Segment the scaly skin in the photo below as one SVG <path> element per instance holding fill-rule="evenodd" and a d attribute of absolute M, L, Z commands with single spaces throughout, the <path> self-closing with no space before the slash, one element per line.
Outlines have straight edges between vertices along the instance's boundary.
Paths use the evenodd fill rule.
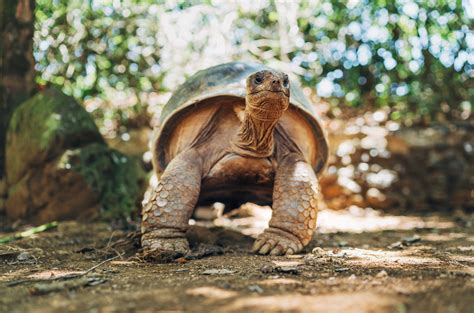
<path fill-rule="evenodd" d="M 201 170 L 201 159 L 198 153 L 194 150 L 189 150 L 182 153 L 170 162 L 160 179 L 158 184 L 148 199 L 144 201 L 142 220 L 142 246 L 146 257 L 153 259 L 162 259 L 164 256 L 173 258 L 184 255 L 189 251 L 189 245 L 185 237 L 189 219 L 191 216 L 199 196 L 202 175 Z"/>
<path fill-rule="evenodd" d="M 198 199 L 203 175 L 215 165 L 214 160 L 219 160 L 222 156 L 217 157 L 219 153 L 234 153 L 244 158 L 270 158 L 276 161 L 276 173 L 273 194 L 273 215 L 269 227 L 257 239 L 254 245 L 254 251 L 261 254 L 281 255 L 299 252 L 310 242 L 316 226 L 317 208 L 320 196 L 317 178 L 310 164 L 306 162 L 298 147 L 291 144 L 291 138 L 280 136 L 280 142 L 274 143 L 274 130 L 280 117 L 288 107 L 290 93 L 288 76 L 284 73 L 266 70 L 251 74 L 247 79 L 247 89 L 245 114 L 236 137 L 227 147 L 224 139 L 219 149 L 210 149 L 210 142 L 201 142 L 176 156 L 168 165 L 161 178 L 158 186 L 144 204 L 142 226 L 142 245 L 146 256 L 153 259 L 172 258 L 186 254 L 190 249 L 185 236 L 189 220 Z"/>
<path fill-rule="evenodd" d="M 318 208 L 317 208 L 320 197 L 319 186 L 316 176 L 311 166 L 300 158 L 297 154 L 293 153 L 285 157 L 281 162 L 277 170 L 274 187 L 273 196 L 273 215 L 268 228 L 256 239 L 253 249 L 256 253 L 275 255 L 288 255 L 296 253 L 302 250 L 311 240 L 315 230 Z"/>

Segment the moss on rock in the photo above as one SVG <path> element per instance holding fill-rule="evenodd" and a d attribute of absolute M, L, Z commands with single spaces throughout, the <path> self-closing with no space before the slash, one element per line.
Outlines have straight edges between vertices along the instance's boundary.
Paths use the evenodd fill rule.
<path fill-rule="evenodd" d="M 134 160 L 119 152 L 99 144 L 92 144 L 83 148 L 74 150 L 69 153 L 67 161 L 62 161 L 70 164 L 71 169 L 81 174 L 92 189 L 98 194 L 99 200 L 102 205 L 102 216 L 108 218 L 123 217 L 127 217 L 131 214 L 132 209 L 136 207 L 137 196 L 140 192 L 140 181 L 142 181 L 145 174 L 138 163 Z"/>
<path fill-rule="evenodd" d="M 33 223 L 41 223 L 56 219 L 69 219 L 74 218 L 91 219 L 98 216 L 109 219 L 128 218 L 142 192 L 141 186 L 145 175 L 137 161 L 107 146 L 90 115 L 73 99 L 54 89 L 40 93 L 24 103 L 14 112 L 7 136 L 7 179 L 8 197 L 5 205 L 7 217 L 14 219 L 23 219 Z"/>
<path fill-rule="evenodd" d="M 8 184 L 16 183 L 25 173 L 29 169 L 57 156 L 67 149 L 79 147 L 91 143 L 100 143 L 105 144 L 103 139 L 90 115 L 71 97 L 67 96 L 55 89 L 49 89 L 39 93 L 19 106 L 14 112 L 10 122 L 7 134 L 7 140 L 6 163 Z"/>

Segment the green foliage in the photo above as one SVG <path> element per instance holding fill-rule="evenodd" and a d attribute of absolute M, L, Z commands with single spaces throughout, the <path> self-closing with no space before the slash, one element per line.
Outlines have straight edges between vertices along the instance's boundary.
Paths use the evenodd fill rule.
<path fill-rule="evenodd" d="M 345 104 L 352 106 L 391 107 L 393 118 L 409 122 L 423 118 L 469 118 L 474 94 L 472 83 L 474 60 L 474 34 L 468 12 L 474 8 L 463 7 L 461 1 L 409 0 L 385 1 L 352 0 L 344 2 L 334 0 L 316 1 L 216 1 L 60 0 L 38 0 L 36 17 L 35 54 L 40 74 L 39 81 L 60 85 L 65 92 L 81 99 L 96 97 L 107 99 L 107 104 L 90 109 L 101 119 L 125 119 L 143 109 L 144 103 L 150 103 L 150 94 L 172 90 L 188 76 L 205 67 L 232 60 L 255 60 L 298 74 L 304 86 L 317 91 L 319 96 L 327 99 L 335 107 Z"/>
<path fill-rule="evenodd" d="M 58 222 L 54 221 L 49 223 L 48 223 L 35 227 L 30 228 L 27 230 L 20 232 L 15 233 L 12 235 L 4 236 L 0 237 L 0 245 L 7 244 L 13 241 L 25 238 L 27 238 L 39 233 L 55 228 L 58 226 Z"/>

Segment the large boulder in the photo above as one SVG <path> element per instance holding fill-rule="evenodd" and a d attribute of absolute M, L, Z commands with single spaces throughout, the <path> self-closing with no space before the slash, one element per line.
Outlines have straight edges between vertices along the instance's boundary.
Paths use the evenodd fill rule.
<path fill-rule="evenodd" d="M 5 203 L 5 211 L 7 218 L 14 220 L 20 219 L 33 223 L 41 223 L 53 220 L 75 218 L 90 219 L 100 216 L 111 218 L 128 216 L 141 195 L 140 181 L 143 177 L 143 173 L 136 161 L 115 150 L 108 148 L 90 115 L 72 98 L 55 89 L 47 89 L 20 105 L 12 117 L 7 134 L 6 159 L 6 177 L 7 199 Z"/>

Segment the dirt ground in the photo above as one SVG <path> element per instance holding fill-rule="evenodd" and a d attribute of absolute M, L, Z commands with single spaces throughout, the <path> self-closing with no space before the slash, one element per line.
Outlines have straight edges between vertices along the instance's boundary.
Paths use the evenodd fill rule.
<path fill-rule="evenodd" d="M 221 217 L 213 222 L 199 222 L 191 228 L 188 237 L 193 247 L 193 253 L 172 263 L 152 264 L 141 260 L 137 233 L 112 229 L 104 223 L 83 224 L 72 222 L 62 222 L 55 228 L 24 239 L 0 245 L 0 312 L 155 312 L 159 311 L 230 312 L 474 312 L 474 244 L 473 215 L 458 212 L 448 215 L 425 214 L 421 216 L 384 215 L 371 210 L 321 211 L 318 222 L 318 232 L 310 246 L 302 254 L 290 257 L 255 256 L 250 251 L 252 238 L 266 226 L 270 214 L 267 208 L 257 208 L 233 218 Z"/>

